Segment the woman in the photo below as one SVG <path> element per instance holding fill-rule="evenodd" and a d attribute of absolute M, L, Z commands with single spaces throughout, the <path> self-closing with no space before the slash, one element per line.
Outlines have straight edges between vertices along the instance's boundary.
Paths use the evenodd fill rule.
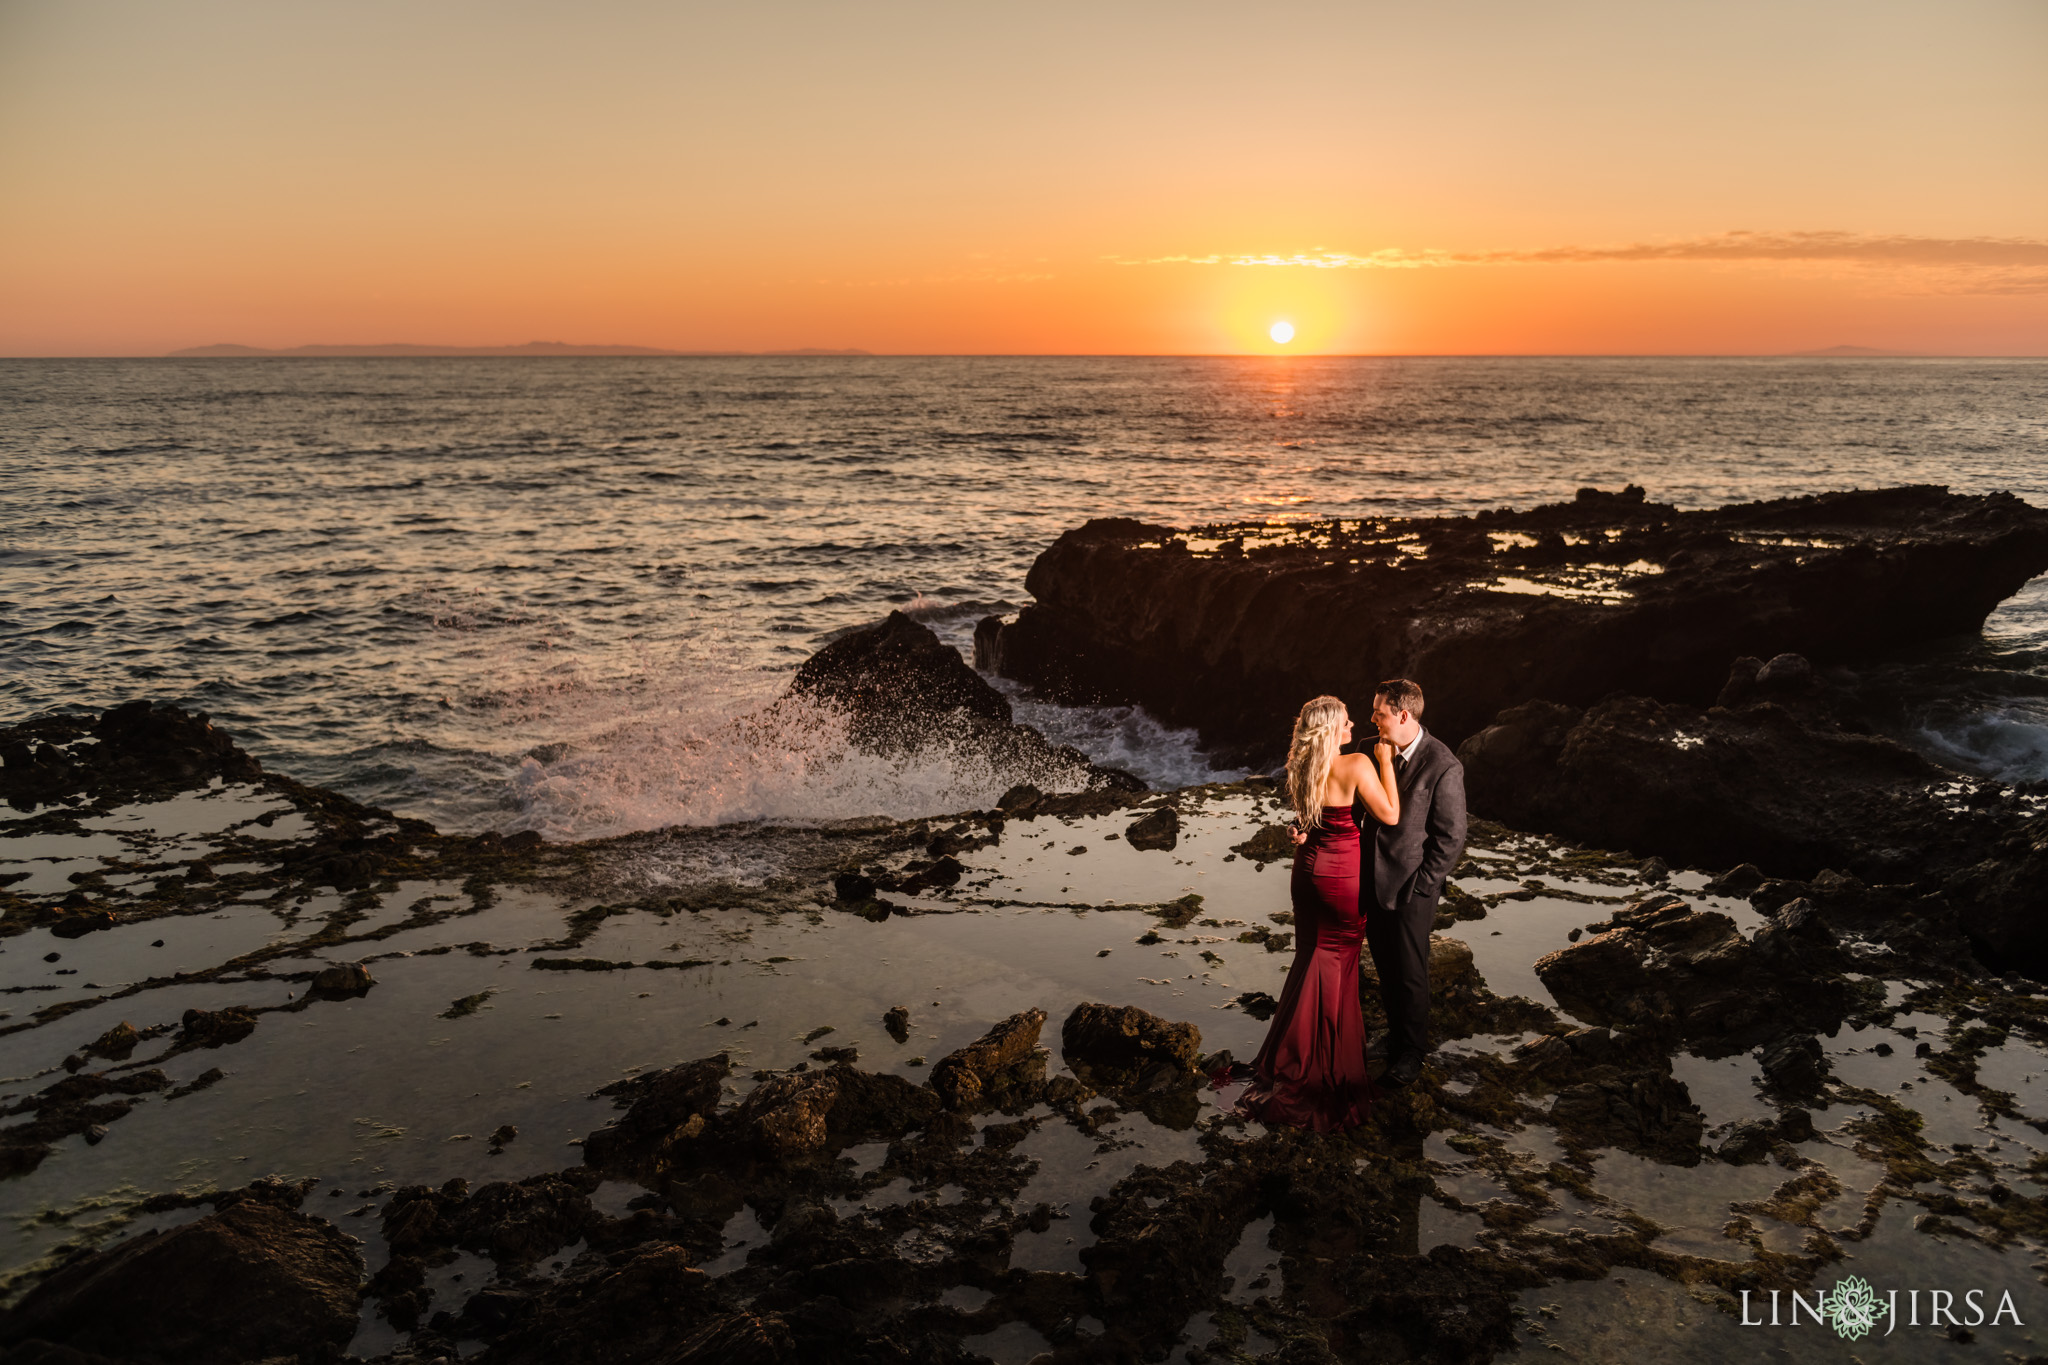
<path fill-rule="evenodd" d="M 1297 851 L 1290 887 L 1297 939 L 1296 953 L 1265 1041 L 1252 1066 L 1252 1081 L 1237 1108 L 1265 1122 L 1331 1132 L 1365 1122 L 1373 1093 L 1367 1074 L 1365 1032 L 1360 1004 L 1359 957 L 1365 926 L 1360 897 L 1361 844 L 1351 807 L 1358 798 L 1376 820 L 1389 825 L 1399 822 L 1399 803 L 1391 745 L 1377 740 L 1373 756 L 1339 753 L 1353 736 L 1353 725 L 1341 700 L 1323 695 L 1304 704 L 1297 719 L 1287 763 L 1288 793 L 1307 841 Z"/>

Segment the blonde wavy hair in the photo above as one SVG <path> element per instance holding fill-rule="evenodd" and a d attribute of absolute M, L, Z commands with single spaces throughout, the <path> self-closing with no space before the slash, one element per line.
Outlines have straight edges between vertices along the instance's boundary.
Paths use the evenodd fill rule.
<path fill-rule="evenodd" d="M 1340 750 L 1339 734 L 1349 712 L 1342 701 L 1334 696 L 1317 696 L 1303 705 L 1296 719 L 1286 766 L 1288 795 L 1301 825 L 1307 831 L 1322 827 L 1322 794 Z"/>

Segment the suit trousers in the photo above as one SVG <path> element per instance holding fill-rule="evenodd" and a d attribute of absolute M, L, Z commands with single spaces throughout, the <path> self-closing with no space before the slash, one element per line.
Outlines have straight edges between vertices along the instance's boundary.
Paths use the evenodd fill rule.
<path fill-rule="evenodd" d="M 1381 998 L 1388 1021 L 1389 1056 L 1397 1058 L 1409 1051 L 1425 1054 L 1429 1051 L 1429 970 L 1430 936 L 1437 913 L 1436 898 L 1407 900 L 1395 909 L 1373 908 L 1367 914 L 1366 939 L 1379 980 Z"/>

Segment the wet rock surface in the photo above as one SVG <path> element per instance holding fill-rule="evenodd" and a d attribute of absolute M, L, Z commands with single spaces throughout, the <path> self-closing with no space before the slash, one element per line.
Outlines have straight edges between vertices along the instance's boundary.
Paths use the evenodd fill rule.
<path fill-rule="evenodd" d="M 825 703 L 847 715 L 850 739 L 860 747 L 895 755 L 919 752 L 940 745 L 978 750 L 1007 768 L 1079 775 L 1084 782 L 1127 790 L 1145 786 L 1125 772 L 1101 769 L 1077 749 L 1050 744 L 1036 729 L 1015 722 L 1010 702 L 927 627 L 893 610 L 882 624 L 838 638 L 805 661 L 793 677 L 786 695 Z"/>
<path fill-rule="evenodd" d="M 2048 797 L 1970 779 L 1940 768 L 1890 739 L 1864 732 L 1800 659 L 1737 659 L 1716 705 L 1706 710 L 1634 696 L 1612 696 L 1585 710 L 1536 700 L 1505 711 L 1460 748 L 1473 808 L 1514 825 L 1663 856 L 1694 866 L 1727 867 L 1724 889 L 1763 897 L 1771 907 L 1809 894 L 1826 915 L 1884 925 L 1887 934 L 1937 936 L 1959 925 L 1992 968 L 2048 973 Z"/>
<path fill-rule="evenodd" d="M 1240 1119 L 1201 1061 L 1254 1055 L 1293 943 L 1285 866 L 1242 853 L 1286 817 L 1268 781 L 1176 792 L 1176 846 L 1134 850 L 1128 793 L 1012 791 L 997 806 L 941 819 L 738 832 L 665 831 L 580 846 L 515 847 L 411 826 L 270 775 L 248 791 L 204 787 L 223 814 L 203 836 L 106 835 L 128 809 L 92 795 L 0 828 L 52 861 L 6 891 L 0 1151 L 40 1150 L 6 1184 L 23 1209 L 5 1283 L 16 1313 L 192 1229 L 291 1215 L 292 1236 L 352 1254 L 346 1294 L 292 1320 L 334 1325 L 315 1343 L 249 1345 L 247 1359 L 566 1361 L 1492 1360 L 1541 1345 L 1575 1310 L 1646 1359 L 1674 1340 L 1669 1319 L 1609 1312 L 1654 1285 L 1716 1324 L 1736 1321 L 1741 1290 L 1818 1292 L 1849 1272 L 1906 1284 L 1968 1273 L 2033 1293 L 2048 1234 L 2035 1145 L 2048 1130 L 2048 995 L 1985 973 L 1952 923 L 1886 934 L 1887 893 L 1846 874 L 1790 879 L 1768 864 L 1719 881 L 1683 859 L 1564 843 L 1477 821 L 1431 940 L 1433 1054 L 1415 1086 L 1383 1098 L 1367 1128 L 1322 1138 Z M 81 886 L 116 922 L 72 940 L 52 936 L 53 912 Z M 1730 972 L 1770 1007 L 1748 1009 Z"/>
<path fill-rule="evenodd" d="M 91 1358 L 161 1361 L 169 1365 L 230 1365 L 277 1358 L 334 1360 L 356 1331 L 362 1261 L 355 1246 L 328 1222 L 257 1200 L 247 1200 L 168 1232 L 142 1234 L 109 1250 L 75 1260 L 38 1285 L 0 1320 L 0 1341 L 26 1356 L 35 1342 L 70 1348 Z"/>
<path fill-rule="evenodd" d="M 976 666 L 1068 699 L 1141 703 L 1157 716 L 1271 763 L 1302 698 L 1330 692 L 1360 707 L 1380 679 L 1403 675 L 1425 680 L 1431 730 L 1455 746 L 1504 709 L 1537 698 L 1584 707 L 1617 690 L 1706 705 L 1728 657 L 1798 651 L 1820 664 L 1891 653 L 1907 643 L 1976 631 L 1994 606 L 2048 567 L 2048 514 L 2008 495 L 1958 496 L 1933 486 L 1816 495 L 1688 512 L 1648 500 L 1638 487 L 1611 494 L 1588 488 L 1573 502 L 1459 518 L 1373 519 L 1271 526 L 1247 523 L 1182 530 L 1121 519 L 1096 520 L 1063 535 L 1036 560 L 1026 583 L 1036 600 L 1008 625 L 992 617 L 975 633 Z M 1334 634 L 1356 647 L 1327 649 Z"/>

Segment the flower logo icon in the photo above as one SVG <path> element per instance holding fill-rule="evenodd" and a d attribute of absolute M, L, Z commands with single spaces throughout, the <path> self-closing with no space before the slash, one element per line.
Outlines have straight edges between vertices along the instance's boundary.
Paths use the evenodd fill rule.
<path fill-rule="evenodd" d="M 1823 1312 L 1840 1337 L 1858 1341 L 1874 1328 L 1883 1310 L 1875 1290 L 1862 1277 L 1850 1276 L 1838 1280 L 1832 1292 L 1823 1296 Z"/>

